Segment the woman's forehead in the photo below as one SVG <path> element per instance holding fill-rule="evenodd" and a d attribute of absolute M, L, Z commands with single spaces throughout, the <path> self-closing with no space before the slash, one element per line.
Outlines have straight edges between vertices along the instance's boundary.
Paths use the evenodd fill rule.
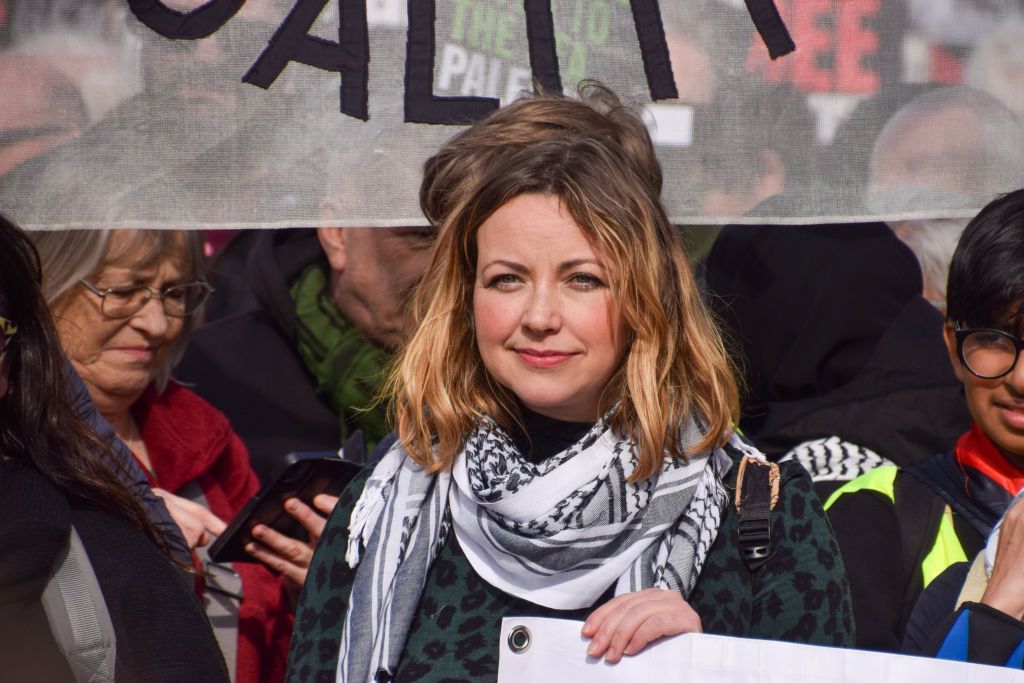
<path fill-rule="evenodd" d="M 133 230 L 115 230 L 111 236 L 105 256 L 101 265 L 101 270 L 112 269 L 121 269 L 134 271 L 154 270 L 164 262 L 169 262 L 181 270 L 186 259 L 186 243 L 183 237 L 175 233 L 160 233 L 155 231 Z"/>

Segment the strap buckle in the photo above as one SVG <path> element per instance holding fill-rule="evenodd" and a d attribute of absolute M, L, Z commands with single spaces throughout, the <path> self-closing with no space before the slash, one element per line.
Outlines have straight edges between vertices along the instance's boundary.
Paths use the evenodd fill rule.
<path fill-rule="evenodd" d="M 771 525 L 770 514 L 778 502 L 780 479 L 778 463 L 770 462 L 763 458 L 744 456 L 739 464 L 734 502 L 739 518 L 737 529 L 740 553 L 750 570 L 756 570 L 768 560 L 771 554 Z"/>

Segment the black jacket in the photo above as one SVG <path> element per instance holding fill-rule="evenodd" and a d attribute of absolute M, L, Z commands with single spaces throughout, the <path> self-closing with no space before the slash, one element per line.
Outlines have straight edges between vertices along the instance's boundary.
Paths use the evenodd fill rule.
<path fill-rule="evenodd" d="M 3 680 L 54 683 L 74 680 L 55 642 L 40 599 L 67 543 L 72 523 L 78 532 L 97 578 L 116 637 L 116 681 L 176 682 L 228 681 L 227 669 L 198 599 L 173 566 L 145 536 L 122 521 L 91 506 L 69 498 L 34 469 L 0 457 L 0 554 L 0 676 Z"/>
<path fill-rule="evenodd" d="M 926 579 L 922 564 L 937 542 L 940 525 L 948 505 L 955 539 L 966 557 L 971 558 L 982 549 L 992 527 L 1009 505 L 1011 496 L 983 473 L 958 462 L 952 451 L 904 466 L 895 477 L 891 499 L 882 492 L 868 488 L 840 494 L 827 511 L 837 537 L 849 578 L 857 628 L 857 647 L 894 651 L 899 649 L 906 629 L 919 651 L 935 627 L 932 608 L 918 616 L 914 626 L 907 626 Z"/>
<path fill-rule="evenodd" d="M 915 258 L 884 223 L 813 226 L 726 226 L 716 242 L 707 261 L 706 279 L 712 305 L 738 349 L 748 391 L 740 426 L 769 457 L 780 457 L 803 441 L 834 436 L 871 449 L 900 466 L 951 449 L 959 436 L 970 427 L 970 417 L 942 341 L 942 316 L 921 297 L 921 274 Z"/>
<path fill-rule="evenodd" d="M 297 322 L 289 285 L 310 265 L 325 258 L 314 229 L 268 230 L 255 237 L 245 268 L 245 292 L 235 291 L 230 295 L 245 306 L 241 310 L 206 324 L 194 333 L 182 362 L 175 368 L 175 376 L 224 413 L 248 449 L 254 469 L 265 484 L 280 469 L 288 452 L 337 450 L 341 444 L 337 413 L 315 390 L 315 381 L 304 365 L 297 349 Z"/>

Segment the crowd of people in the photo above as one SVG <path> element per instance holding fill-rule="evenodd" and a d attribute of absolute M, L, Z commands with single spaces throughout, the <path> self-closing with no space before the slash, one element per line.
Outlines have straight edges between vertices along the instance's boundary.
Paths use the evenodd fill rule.
<path fill-rule="evenodd" d="M 495 680 L 505 617 L 553 617 L 580 621 L 579 656 L 614 664 L 678 634 L 705 633 L 1024 667 L 1024 430 L 1024 180 L 1020 0 L 900 0 L 864 22 L 904 58 L 900 80 L 851 96 L 807 86 L 795 67 L 783 77 L 745 51 L 758 38 L 739 0 L 659 3 L 680 105 L 693 115 L 687 141 L 655 147 L 649 121 L 602 85 L 586 81 L 574 98 L 536 88 L 451 137 L 443 125 L 387 133 L 395 150 L 433 148 L 422 168 L 368 138 L 331 136 L 295 84 L 276 84 L 273 99 L 242 83 L 254 37 L 269 38 L 292 1 L 249 0 L 225 29 L 198 41 L 107 40 L 126 11 L 121 0 L 0 0 L 0 203 L 44 224 L 54 215 L 123 228 L 27 231 L 0 217 L 0 679 L 44 683 L 71 681 L 217 682 Z M 216 561 L 208 550 L 251 500 L 297 457 L 328 453 L 359 468 L 343 492 L 281 503 L 293 531 L 258 523 L 240 561 Z M 172 223 L 258 222 L 260 207 L 317 206 L 321 225 L 349 224 L 383 196 L 398 202 L 416 195 L 423 224 L 213 232 L 154 229 Z M 480 96 L 469 77 L 436 83 L 439 97 Z M 673 225 L 669 215 L 746 219 L 724 227 Z M 779 0 L 793 27 L 822 23 L 812 10 Z M 467 13 L 466 42 L 483 42 L 485 20 Z M 822 224 L 779 224 L 799 214 L 829 217 Z"/>
<path fill-rule="evenodd" d="M 428 227 L 241 232 L 209 267 L 199 232 L 132 230 L 24 232 L 0 221 L 0 538 L 0 666 L 21 681 L 124 680 L 166 681 L 485 680 L 497 676 L 499 631 L 506 615 L 579 619 L 587 656 L 615 663 L 669 636 L 695 632 L 910 653 L 1020 668 L 1024 655 L 1020 571 L 1024 506 L 1012 506 L 1024 483 L 1024 367 L 1019 365 L 1024 297 L 1024 189 L 998 196 L 969 222 L 951 257 L 941 310 L 929 297 L 917 256 L 888 224 L 726 227 L 696 274 L 661 202 L 663 174 L 644 122 L 608 90 L 591 83 L 575 98 L 542 93 L 522 98 L 448 140 L 425 166 L 420 196 Z M 364 465 L 341 495 L 283 503 L 302 539 L 258 524 L 244 562 L 216 563 L 205 550 L 252 496 L 281 470 L 287 452 L 337 450 Z"/>

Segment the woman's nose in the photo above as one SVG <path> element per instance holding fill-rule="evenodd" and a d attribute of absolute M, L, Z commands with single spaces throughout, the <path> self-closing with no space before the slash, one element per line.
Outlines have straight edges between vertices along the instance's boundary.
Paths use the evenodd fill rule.
<path fill-rule="evenodd" d="M 551 287 L 535 287 L 529 298 L 523 316 L 522 323 L 524 328 L 535 333 L 548 334 L 559 331 L 561 320 L 556 294 Z"/>
<path fill-rule="evenodd" d="M 168 318 L 164 310 L 162 301 L 159 297 L 151 296 L 137 313 L 131 319 L 132 325 L 152 337 L 163 336 L 167 331 L 169 324 Z"/>

